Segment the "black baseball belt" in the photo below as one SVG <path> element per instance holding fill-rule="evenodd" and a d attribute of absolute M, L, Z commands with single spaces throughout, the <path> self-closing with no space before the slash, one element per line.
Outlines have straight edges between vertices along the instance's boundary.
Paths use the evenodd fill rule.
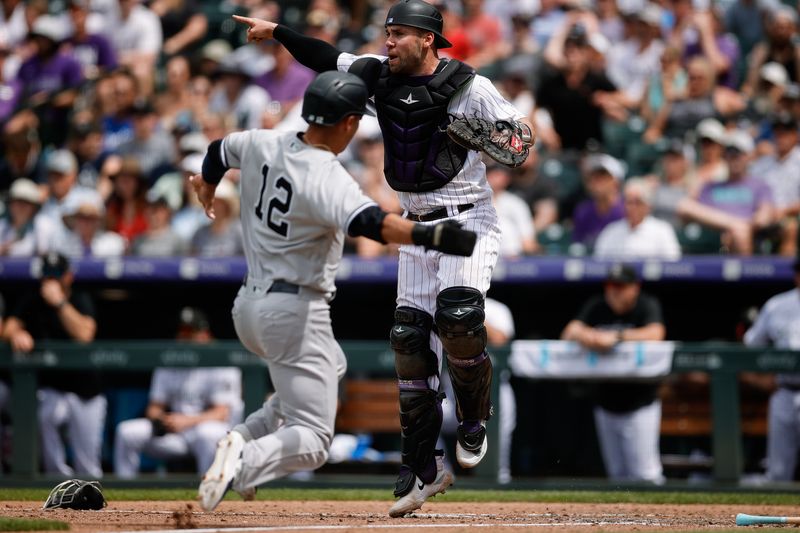
<path fill-rule="evenodd" d="M 267 291 L 267 293 L 279 293 L 298 294 L 300 290 L 300 286 L 296 284 L 288 282 L 284 280 L 275 280 Z"/>
<path fill-rule="evenodd" d="M 442 207 L 424 214 L 406 213 L 405 218 L 418 222 L 428 222 L 437 220 L 448 217 L 449 215 L 446 207 Z M 466 211 L 474 207 L 474 203 L 466 203 L 457 205 L 453 214 L 456 215 Z"/>

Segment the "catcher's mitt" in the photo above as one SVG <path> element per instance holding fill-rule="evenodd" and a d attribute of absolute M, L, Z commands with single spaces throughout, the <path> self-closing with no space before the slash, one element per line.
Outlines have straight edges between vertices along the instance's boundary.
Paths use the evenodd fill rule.
<path fill-rule="evenodd" d="M 454 117 L 446 130 L 449 136 L 457 143 L 469 149 L 483 152 L 496 161 L 510 167 L 516 167 L 522 164 L 528 156 L 530 147 L 532 143 L 532 132 L 526 124 L 513 121 L 501 121 L 493 122 L 479 117 Z"/>
<path fill-rule="evenodd" d="M 98 510 L 104 508 L 107 504 L 100 483 L 95 481 L 88 482 L 76 479 L 70 479 L 59 484 L 51 491 L 43 507 L 44 510 L 51 509 Z"/>

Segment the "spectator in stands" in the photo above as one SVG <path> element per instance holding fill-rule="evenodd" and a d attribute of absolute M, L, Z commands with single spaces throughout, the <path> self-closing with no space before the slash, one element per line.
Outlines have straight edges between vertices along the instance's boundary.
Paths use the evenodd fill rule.
<path fill-rule="evenodd" d="M 65 149 L 51 151 L 46 160 L 47 178 L 47 198 L 41 208 L 40 213 L 51 220 L 59 229 L 63 227 L 62 220 L 63 214 L 62 210 L 67 199 L 73 195 L 86 193 L 90 189 L 80 186 L 77 182 L 77 174 L 78 170 L 77 161 L 73 153 Z"/>
<path fill-rule="evenodd" d="M 0 124 L 4 124 L 6 120 L 10 118 L 16 109 L 20 99 L 23 87 L 20 81 L 10 74 L 5 71 L 11 71 L 9 59 L 13 51 L 7 41 L 0 37 Z"/>
<path fill-rule="evenodd" d="M 126 249 L 126 240 L 118 234 L 104 229 L 105 211 L 103 199 L 98 191 L 90 190 L 85 193 L 71 196 L 66 200 L 63 209 L 64 229 L 57 245 L 57 249 L 66 256 L 74 258 L 88 257 L 105 258 L 122 256 Z"/>
<path fill-rule="evenodd" d="M 518 55 L 509 58 L 502 63 L 502 72 L 497 80 L 499 83 L 498 88 L 503 96 L 524 115 L 530 115 L 534 109 L 534 96 L 531 90 L 529 80 L 531 74 L 534 70 L 535 65 L 534 61 L 530 56 Z"/>
<path fill-rule="evenodd" d="M 766 25 L 766 39 L 756 44 L 749 57 L 747 76 L 741 88 L 742 92 L 746 95 L 752 95 L 758 82 L 761 67 L 768 62 L 776 62 L 784 66 L 791 82 L 800 82 L 800 44 L 797 40 L 797 23 L 798 15 L 794 8 L 787 5 L 782 5 L 770 11 Z"/>
<path fill-rule="evenodd" d="M 198 368 L 157 368 L 153 373 L 145 417 L 123 421 L 116 428 L 114 443 L 114 474 L 123 479 L 134 478 L 139 472 L 142 453 L 158 459 L 172 459 L 190 456 L 195 459 L 198 473 L 206 472 L 213 460 L 217 443 L 241 417 L 243 406 L 241 396 L 241 371 L 237 368 L 223 368 L 202 367 Z M 207 344 L 212 341 L 208 320 L 200 310 L 188 307 L 181 310 L 178 339 L 188 343 Z"/>
<path fill-rule="evenodd" d="M 713 118 L 707 118 L 700 121 L 695 130 L 699 148 L 699 156 L 695 168 L 695 178 L 697 186 L 702 187 L 710 183 L 724 182 L 728 176 L 728 165 L 723 155 L 726 135 L 725 128 L 719 121 Z"/>
<path fill-rule="evenodd" d="M 763 122 L 778 112 L 782 97 L 789 83 L 788 74 L 784 66 L 776 62 L 768 62 L 761 66 L 759 80 L 754 89 L 753 93 L 748 100 L 746 109 L 744 113 L 745 117 L 756 124 Z"/>
<path fill-rule="evenodd" d="M 582 150 L 586 148 L 589 141 L 602 142 L 602 131 L 601 124 L 604 115 L 619 109 L 616 86 L 603 74 L 595 72 L 591 69 L 589 44 L 587 30 L 583 25 L 576 22 L 572 24 L 566 24 L 554 34 L 544 53 L 545 60 L 557 70 L 543 79 L 536 93 L 536 105 L 548 111 L 552 118 L 554 129 L 557 134 L 556 145 L 547 148 L 565 150 Z"/>
<path fill-rule="evenodd" d="M 173 137 L 159 126 L 159 118 L 149 100 L 136 101 L 131 111 L 133 122 L 134 138 L 118 146 L 117 152 L 123 157 L 137 160 L 141 171 L 148 183 L 153 183 L 159 176 L 168 171 L 172 170 L 177 156 Z"/>
<path fill-rule="evenodd" d="M 0 218 L 0 256 L 30 257 L 44 254 L 53 247 L 58 228 L 51 220 L 38 214 L 43 198 L 42 192 L 34 182 L 26 178 L 19 178 L 13 182 L 9 191 L 7 205 L 7 216 Z"/>
<path fill-rule="evenodd" d="M 693 193 L 692 178 L 693 174 L 692 165 L 687 154 L 687 148 L 682 141 L 675 140 L 665 146 L 658 166 L 658 174 L 646 176 L 655 186 L 651 208 L 652 215 L 659 219 L 669 222 L 677 232 L 682 227 L 683 223 L 678 213 L 678 204 Z"/>
<path fill-rule="evenodd" d="M 83 76 L 88 79 L 96 79 L 100 73 L 114 70 L 117 66 L 116 53 L 108 38 L 104 34 L 90 32 L 87 27 L 87 21 L 90 10 L 90 0 L 69 0 L 69 13 L 73 29 L 73 33 L 66 45 L 71 49 L 73 55 L 83 67 Z"/>
<path fill-rule="evenodd" d="M 728 177 L 726 181 L 706 183 L 699 194 L 698 201 L 702 204 L 717 209 L 738 219 L 747 224 L 752 229 L 745 239 L 738 238 L 735 233 L 728 231 L 723 236 L 723 243 L 734 253 L 750 255 L 753 249 L 752 234 L 769 226 L 773 221 L 773 212 L 774 208 L 772 192 L 764 182 L 753 177 L 747 170 L 754 150 L 754 143 L 748 132 L 741 130 L 736 130 L 726 134 L 724 139 L 725 149 L 725 158 L 728 168 Z"/>
<path fill-rule="evenodd" d="M 147 220 L 147 230 L 133 241 L 131 251 L 133 255 L 151 257 L 172 257 L 185 255 L 188 250 L 188 245 L 171 227 L 171 221 L 173 209 L 168 198 L 153 188 L 147 194 L 147 206 L 145 212 Z"/>
<path fill-rule="evenodd" d="M 770 1 L 736 0 L 725 10 L 725 27 L 737 38 L 741 51 L 741 58 L 747 58 L 756 44 L 764 40 L 764 26 L 763 22 L 766 18 L 769 10 L 773 9 L 778 2 Z"/>
<path fill-rule="evenodd" d="M 800 446 L 797 436 L 800 432 L 800 373 L 783 373 L 776 376 L 777 387 L 770 399 L 768 413 L 767 455 L 766 459 L 767 479 L 771 481 L 790 481 L 794 480 Z M 777 349 L 795 351 L 800 350 L 800 259 L 796 259 L 793 264 L 795 288 L 772 297 L 765 303 L 753 325 L 745 333 L 744 342 L 747 346 L 756 347 L 772 346 Z"/>
<path fill-rule="evenodd" d="M 29 34 L 34 44 L 34 54 L 23 62 L 16 76 L 23 87 L 22 95 L 27 105 L 34 109 L 46 127 L 40 127 L 40 135 L 44 144 L 62 145 L 67 131 L 68 114 L 77 96 L 77 91 L 84 79 L 81 65 L 71 54 L 60 51 L 59 47 L 66 36 L 66 28 L 55 16 L 43 15 L 34 21 Z"/>
<path fill-rule="evenodd" d="M 622 219 L 625 213 L 620 191 L 620 185 L 624 178 L 624 168 L 618 160 L 606 154 L 591 154 L 584 161 L 584 174 L 586 178 L 586 188 L 590 197 L 577 205 L 573 214 L 573 241 L 591 249 L 598 235 L 611 222 Z"/>
<path fill-rule="evenodd" d="M 276 41 L 270 41 L 267 52 L 274 60 L 274 66 L 269 70 L 253 79 L 253 83 L 267 91 L 271 99 L 280 103 L 281 109 L 280 115 L 281 119 L 293 105 L 302 99 L 305 89 L 314 77 L 315 73 L 295 60 L 285 47 Z"/>
<path fill-rule="evenodd" d="M 484 10 L 484 0 L 461 0 L 463 11 L 462 24 L 469 41 L 472 53 L 463 61 L 479 70 L 500 60 L 508 54 L 508 46 L 504 44 L 500 21 L 495 14 Z"/>
<path fill-rule="evenodd" d="M 558 184 L 556 180 L 544 175 L 538 167 L 539 158 L 533 152 L 524 163 L 512 171 L 512 181 L 508 189 L 524 200 L 532 214 L 535 231 L 542 231 L 559 220 L 558 189 Z"/>
<path fill-rule="evenodd" d="M 682 49 L 684 61 L 696 56 L 701 56 L 707 58 L 714 68 L 718 85 L 734 90 L 738 89 L 740 50 L 735 36 L 726 32 L 722 12 L 718 6 L 714 6 L 710 9 L 695 11 L 688 17 L 678 27 L 673 29 L 673 37 L 672 44 Z"/>
<path fill-rule="evenodd" d="M 226 178 L 221 181 L 217 187 L 214 199 L 214 207 L 215 217 L 210 224 L 200 227 L 194 235 L 191 242 L 191 254 L 207 257 L 223 257 L 244 255 L 242 228 L 239 218 L 239 194 L 236 185 Z"/>
<path fill-rule="evenodd" d="M 594 249 L 594 256 L 600 258 L 656 258 L 670 260 L 678 260 L 682 253 L 674 230 L 668 222 L 655 218 L 650 214 L 653 201 L 653 188 L 651 183 L 641 178 L 631 178 L 626 181 L 623 194 L 625 218 L 610 223 L 599 233 Z"/>
<path fill-rule="evenodd" d="M 665 101 L 658 114 L 651 118 L 642 139 L 649 143 L 654 143 L 662 137 L 671 138 L 683 138 L 686 133 L 696 128 L 700 121 L 709 117 L 728 117 L 744 109 L 745 102 L 740 94 L 730 89 L 716 85 L 716 74 L 709 60 L 701 56 L 695 56 L 686 64 L 687 88 L 684 95 L 678 95 L 670 100 L 665 92 Z"/>
<path fill-rule="evenodd" d="M 14 48 L 22 44 L 28 32 L 28 27 L 25 15 L 25 2 L 22 0 L 3 0 L 0 3 L 0 35 L 5 35 L 9 46 Z"/>
<path fill-rule="evenodd" d="M 544 49 L 563 25 L 567 15 L 565 8 L 560 0 L 541 0 L 539 3 L 539 8 L 532 20 L 530 30 L 540 49 Z"/>
<path fill-rule="evenodd" d="M 83 370 L 77 371 L 59 369 L 43 371 L 38 374 L 38 418 L 44 469 L 46 473 L 69 477 L 80 474 L 96 479 L 102 476 L 101 449 L 107 402 L 103 394 L 99 377 L 95 372 Z M 40 290 L 24 293 L 6 320 L 2 335 L 14 352 L 29 353 L 42 341 L 55 340 L 71 340 L 81 343 L 94 341 L 96 330 L 93 303 L 88 294 L 72 287 L 74 277 L 68 258 L 52 251 L 42 258 Z M 66 435 L 72 451 L 73 466 L 68 465 L 65 447 L 60 432 L 66 428 Z"/>
<path fill-rule="evenodd" d="M 686 94 L 688 77 L 685 69 L 681 61 L 681 53 L 679 48 L 672 46 L 666 46 L 662 52 L 660 60 L 660 69 L 650 75 L 640 110 L 643 119 L 649 124 L 654 122 L 661 112 L 662 108 L 669 102 L 683 98 Z"/>
<path fill-rule="evenodd" d="M 645 481 L 659 484 L 664 482 L 659 450 L 661 403 L 658 397 L 658 383 L 614 381 L 598 384 L 593 393 L 596 404 L 594 416 L 601 451 L 608 476 L 613 480 Z M 641 292 L 640 281 L 635 268 L 624 264 L 615 264 L 610 269 L 604 285 L 604 294 L 588 300 L 574 319 L 568 323 L 561 335 L 561 339 L 578 342 L 587 349 L 605 353 L 614 349 L 619 343 L 629 341 L 662 341 L 666 336 L 660 302 L 653 297 Z"/>
<path fill-rule="evenodd" d="M 122 144 L 133 139 L 134 135 L 131 111 L 139 93 L 139 82 L 131 71 L 125 68 L 121 68 L 105 76 L 100 76 L 95 85 L 96 103 L 99 108 L 99 119 L 101 123 L 103 134 L 103 148 L 108 151 L 114 151 Z"/>
<path fill-rule="evenodd" d="M 209 98 L 208 105 L 208 111 L 212 113 L 229 114 L 235 116 L 235 127 L 239 129 L 253 129 L 261 127 L 263 114 L 268 111 L 270 102 L 270 95 L 262 88 L 251 83 L 251 77 L 246 67 L 234 53 L 226 57 L 218 67 L 215 86 Z M 216 138 L 207 134 L 208 138 Z"/>
<path fill-rule="evenodd" d="M 129 69 L 137 80 L 143 95 L 151 95 L 153 88 L 153 77 L 158 56 L 163 47 L 163 37 L 161 23 L 156 13 L 151 9 L 143 5 L 141 0 L 119 0 L 120 20 L 111 35 L 121 65 Z"/>
<path fill-rule="evenodd" d="M 0 191 L 6 191 L 13 181 L 21 177 L 28 177 L 39 184 L 46 181 L 45 157 L 37 131 L 39 120 L 31 110 L 26 110 L 18 113 L 6 122 L 2 131 L 2 157 L 0 157 Z"/>
<path fill-rule="evenodd" d="M 79 185 L 97 190 L 103 198 L 107 198 L 111 193 L 112 185 L 108 174 L 109 166 L 105 165 L 109 154 L 103 150 L 103 136 L 101 127 L 98 123 L 91 121 L 82 121 L 74 123 L 71 127 L 67 142 L 68 149 L 73 152 L 76 157 L 78 166 L 78 173 L 77 180 Z"/>
<path fill-rule="evenodd" d="M 168 60 L 165 67 L 166 83 L 165 90 L 155 96 L 154 105 L 161 124 L 165 130 L 171 130 L 179 125 L 186 124 L 191 128 L 195 122 L 192 107 L 192 88 L 190 84 L 191 76 L 190 64 L 186 56 L 175 56 Z"/>
<path fill-rule="evenodd" d="M 664 49 L 664 44 L 660 36 L 660 26 L 662 19 L 662 10 L 657 4 L 648 3 L 637 13 L 634 34 L 631 38 L 612 45 L 608 53 L 607 64 L 608 77 L 620 90 L 625 106 L 630 109 L 637 109 L 642 101 L 648 80 L 656 73 L 660 71 L 661 59 Z"/>
<path fill-rule="evenodd" d="M 116 173 L 112 174 L 113 190 L 107 204 L 106 225 L 108 229 L 121 235 L 130 243 L 138 236 L 147 230 L 147 222 L 145 214 L 147 184 L 141 170 L 138 162 L 134 159 L 127 158 L 122 160 Z"/>
<path fill-rule="evenodd" d="M 208 21 L 201 7 L 201 2 L 194 0 L 155 0 L 149 3 L 149 7 L 160 19 L 163 42 L 162 52 L 168 56 L 189 52 L 199 41 L 205 37 L 208 26 Z"/>
<path fill-rule="evenodd" d="M 501 257 L 515 257 L 532 254 L 538 252 L 538 245 L 531 211 L 525 201 L 514 193 L 507 190 L 512 178 L 512 170 L 505 166 L 493 165 L 487 169 L 486 178 L 493 192 L 492 199 L 498 214 L 498 224 L 502 235 L 499 253 Z"/>
<path fill-rule="evenodd" d="M 199 64 L 197 68 L 197 74 L 209 79 L 214 75 L 223 59 L 232 53 L 233 49 L 227 41 L 223 39 L 215 39 L 205 44 L 201 50 Z"/>
<path fill-rule="evenodd" d="M 752 171 L 753 175 L 761 177 L 771 190 L 776 209 L 775 217 L 782 229 L 782 233 L 779 254 L 790 256 L 796 255 L 798 228 L 797 218 L 800 213 L 800 148 L 798 144 L 798 122 L 791 115 L 783 113 L 774 117 L 772 123 L 774 154 L 766 155 L 755 162 Z"/>

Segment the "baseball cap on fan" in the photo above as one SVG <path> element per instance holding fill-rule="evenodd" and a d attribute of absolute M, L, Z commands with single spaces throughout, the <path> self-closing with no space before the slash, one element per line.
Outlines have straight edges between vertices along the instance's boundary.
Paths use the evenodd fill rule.
<path fill-rule="evenodd" d="M 613 157 L 607 154 L 592 154 L 587 157 L 585 165 L 586 172 L 589 173 L 595 172 L 599 170 L 607 173 L 613 177 L 618 181 L 622 181 L 624 179 L 625 169 L 622 163 Z"/>
<path fill-rule="evenodd" d="M 70 268 L 70 263 L 66 256 L 57 252 L 51 252 L 41 256 L 41 266 L 40 277 L 44 279 L 47 278 L 61 278 Z"/>
<path fill-rule="evenodd" d="M 639 277 L 635 269 L 632 265 L 623 263 L 618 263 L 611 266 L 606 276 L 605 281 L 607 283 L 630 284 L 639 282 Z"/>
<path fill-rule="evenodd" d="M 37 185 L 31 180 L 27 178 L 17 178 L 11 185 L 8 196 L 10 201 L 22 201 L 37 205 L 41 205 L 42 201 L 42 195 Z"/>

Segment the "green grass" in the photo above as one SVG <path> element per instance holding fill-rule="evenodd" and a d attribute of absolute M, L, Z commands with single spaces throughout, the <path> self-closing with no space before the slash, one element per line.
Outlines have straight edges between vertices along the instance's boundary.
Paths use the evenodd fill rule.
<path fill-rule="evenodd" d="M 0 531 L 32 531 L 55 530 L 68 530 L 69 526 L 66 522 L 50 520 L 17 518 L 7 517 L 0 517 Z"/>
<path fill-rule="evenodd" d="M 718 492 L 603 491 L 507 490 L 476 490 L 454 489 L 439 497 L 454 502 L 499 502 L 592 503 L 687 504 L 772 505 L 797 505 L 798 493 Z M 390 489 L 356 489 L 310 488 L 261 488 L 256 495 L 259 500 L 345 500 L 388 501 L 394 499 Z M 108 501 L 194 501 L 196 496 L 196 489 L 138 489 L 103 489 Z M 0 501 L 46 501 L 49 489 L 16 489 L 0 488 Z M 238 499 L 237 495 L 230 493 L 227 499 Z"/>

